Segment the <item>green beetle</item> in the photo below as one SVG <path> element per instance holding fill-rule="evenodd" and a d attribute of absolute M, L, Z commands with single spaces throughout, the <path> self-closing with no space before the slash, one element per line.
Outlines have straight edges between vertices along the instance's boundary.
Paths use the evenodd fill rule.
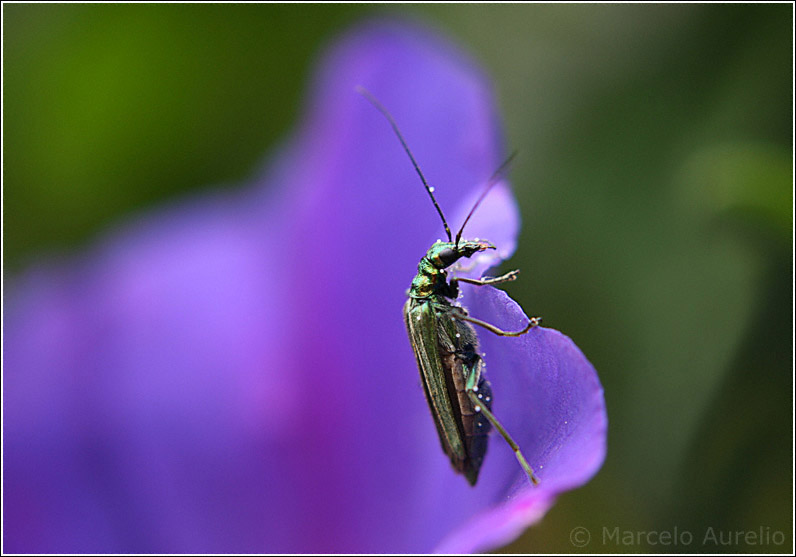
<path fill-rule="evenodd" d="M 518 274 L 517 269 L 496 278 L 448 278 L 446 270 L 461 259 L 495 247 L 486 240 L 463 241 L 461 237 L 465 226 L 476 209 L 512 159 L 513 155 L 495 172 L 463 223 L 454 241 L 444 215 L 392 116 L 366 89 L 358 87 L 358 91 L 386 117 L 410 159 L 442 220 L 448 240 L 435 242 L 420 261 L 417 274 L 413 279 L 404 308 L 404 317 L 411 345 L 417 361 L 424 390 L 444 451 L 448 456 L 454 469 L 465 476 L 471 485 L 475 485 L 487 448 L 488 434 L 494 425 L 513 450 L 518 461 L 534 486 L 540 482 L 515 442 L 492 412 L 492 389 L 485 376 L 485 363 L 479 351 L 478 337 L 472 324 L 478 325 L 500 336 L 521 336 L 539 324 L 542 318 L 532 318 L 524 329 L 514 332 L 504 331 L 488 323 L 469 316 L 466 310 L 457 303 L 460 282 L 479 286 L 499 284 L 515 280 Z"/>

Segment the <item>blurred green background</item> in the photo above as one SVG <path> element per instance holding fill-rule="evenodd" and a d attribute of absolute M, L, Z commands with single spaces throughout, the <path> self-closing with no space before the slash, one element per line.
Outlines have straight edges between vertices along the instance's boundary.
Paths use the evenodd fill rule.
<path fill-rule="evenodd" d="M 542 521 L 504 550 L 512 552 L 792 552 L 793 507 L 793 309 L 792 8 L 791 4 L 741 5 L 79 5 L 4 5 L 4 55 L 4 278 L 39 257 L 80 249 L 122 217 L 208 187 L 241 187 L 295 123 L 311 64 L 327 41 L 360 18 L 377 14 L 413 17 L 441 30 L 481 61 L 495 81 L 510 146 L 520 151 L 512 175 L 525 223 L 513 264 L 532 277 L 507 288 L 523 307 L 573 338 L 598 369 L 605 389 L 610 424 L 608 457 L 598 476 L 584 488 L 565 494 Z M 738 531 L 759 533 L 756 543 L 702 544 L 709 527 L 718 536 Z M 591 532 L 590 543 L 577 548 L 569 537 L 576 525 Z M 674 539 L 644 535 L 628 544 L 625 532 L 670 532 Z M 682 531 L 691 532 L 692 542 L 683 545 Z"/>

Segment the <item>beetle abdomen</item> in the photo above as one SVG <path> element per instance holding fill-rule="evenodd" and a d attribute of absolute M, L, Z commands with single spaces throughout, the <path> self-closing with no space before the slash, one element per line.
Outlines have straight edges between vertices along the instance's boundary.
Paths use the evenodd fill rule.
<path fill-rule="evenodd" d="M 466 476 L 471 485 L 475 484 L 486 452 L 491 424 L 478 406 L 473 403 L 467 392 L 467 382 L 475 373 L 478 379 L 474 390 L 482 405 L 491 410 L 492 392 L 491 387 L 484 374 L 485 365 L 478 351 L 478 340 L 474 330 L 470 324 L 447 316 L 441 316 L 442 325 L 447 320 L 448 327 L 440 327 L 450 334 L 440 336 L 440 350 L 445 371 L 447 388 L 456 420 L 463 442 L 466 455 L 464 459 L 451 459 L 454 467 Z"/>

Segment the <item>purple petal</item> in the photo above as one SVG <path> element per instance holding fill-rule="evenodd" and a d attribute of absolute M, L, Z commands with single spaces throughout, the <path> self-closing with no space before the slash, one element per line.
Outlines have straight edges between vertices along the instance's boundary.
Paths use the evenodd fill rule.
<path fill-rule="evenodd" d="M 506 540 L 543 511 L 557 492 L 581 483 L 598 468 L 603 454 L 572 446 L 573 439 L 604 447 L 604 429 L 588 423 L 582 404 L 597 377 L 574 364 L 577 349 L 553 332 L 539 330 L 513 342 L 524 349 L 491 349 L 493 340 L 482 336 L 496 395 L 499 414 L 539 465 L 544 487 L 528 492 L 512 455 L 494 438 L 476 490 L 451 471 L 426 407 L 400 311 L 418 260 L 443 228 L 415 172 L 384 118 L 354 90 L 364 85 L 392 111 L 443 208 L 460 223 L 503 155 L 493 101 L 483 76 L 446 43 L 416 28 L 376 23 L 355 30 L 326 57 L 314 85 L 306 119 L 259 186 L 233 196 L 215 195 L 143 217 L 76 262 L 33 270 L 19 280 L 6 313 L 5 359 L 5 549 L 16 552 L 419 552 L 434 548 L 444 537 L 449 547 L 487 547 Z M 507 257 L 513 250 L 519 217 L 506 185 L 495 186 L 465 233 L 491 239 Z M 541 355 L 541 367 L 569 380 L 503 372 L 515 361 L 524 369 Z M 516 309 L 485 308 L 485 319 L 514 318 Z M 472 520 L 495 524 L 479 538 L 464 527 Z M 516 376 L 519 392 L 503 385 Z"/>
<path fill-rule="evenodd" d="M 96 250 L 87 260 L 60 270 L 35 270 L 22 282 L 7 315 L 5 392 L 5 425 L 6 547 L 12 551 L 99 552 L 116 551 L 241 551 L 262 543 L 262 499 L 279 494 L 262 473 L 275 460 L 280 420 L 289 396 L 270 397 L 266 389 L 280 362 L 280 330 L 263 322 L 260 308 L 267 303 L 273 313 L 282 311 L 283 300 L 267 300 L 269 291 L 279 290 L 278 278 L 260 268 L 262 248 L 244 207 L 216 197 L 145 222 Z M 218 521 L 234 502 L 235 520 Z"/>
<path fill-rule="evenodd" d="M 514 197 L 505 181 L 501 181 L 491 189 L 466 226 L 463 239 L 488 239 L 497 249 L 487 250 L 460 264 L 464 271 L 459 273 L 459 276 L 481 277 L 484 272 L 512 256 L 516 248 L 516 240 L 519 230 L 520 217 Z M 482 192 L 477 188 L 473 193 L 465 197 L 458 205 L 454 222 L 463 222 L 472 207 Z"/>
<path fill-rule="evenodd" d="M 493 411 L 516 441 L 541 481 L 540 486 L 532 487 L 508 446 L 498 434 L 492 434 L 491 446 L 479 480 L 479 488 L 490 492 L 493 504 L 447 538 L 436 550 L 443 553 L 461 553 L 481 551 L 507 543 L 542 516 L 553 503 L 558 493 L 584 484 L 596 473 L 604 461 L 607 423 L 602 387 L 593 367 L 569 338 L 552 329 L 537 327 L 521 337 L 500 337 L 484 330 L 478 331 L 487 366 L 487 375 L 493 386 Z M 461 299 L 472 315 L 508 330 L 521 330 L 529 320 L 520 307 L 503 291 L 489 287 L 468 287 Z"/>

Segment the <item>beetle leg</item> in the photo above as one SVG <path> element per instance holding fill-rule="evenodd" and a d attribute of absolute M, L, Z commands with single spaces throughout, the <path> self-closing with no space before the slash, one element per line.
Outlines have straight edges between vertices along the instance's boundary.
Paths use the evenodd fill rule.
<path fill-rule="evenodd" d="M 517 444 L 490 410 L 478 397 L 476 390 L 481 374 L 481 365 L 474 365 L 468 377 L 465 389 L 467 394 L 474 406 L 476 412 L 481 412 L 499 432 L 512 449 L 519 463 L 528 476 L 533 485 L 539 485 L 539 480 L 525 458 Z"/>
<path fill-rule="evenodd" d="M 516 280 L 519 273 L 518 269 L 509 272 L 499 277 L 476 279 L 461 277 L 454 279 L 459 282 L 462 282 L 479 286 L 500 284 Z"/>
<path fill-rule="evenodd" d="M 522 330 L 514 332 L 508 332 L 486 322 L 469 316 L 459 308 L 452 308 L 451 313 L 454 317 L 463 321 L 467 321 L 480 326 L 500 336 L 510 336 L 514 337 L 523 335 L 530 331 L 530 329 L 539 325 L 541 321 L 541 317 L 536 317 L 530 318 L 528 325 Z"/>

